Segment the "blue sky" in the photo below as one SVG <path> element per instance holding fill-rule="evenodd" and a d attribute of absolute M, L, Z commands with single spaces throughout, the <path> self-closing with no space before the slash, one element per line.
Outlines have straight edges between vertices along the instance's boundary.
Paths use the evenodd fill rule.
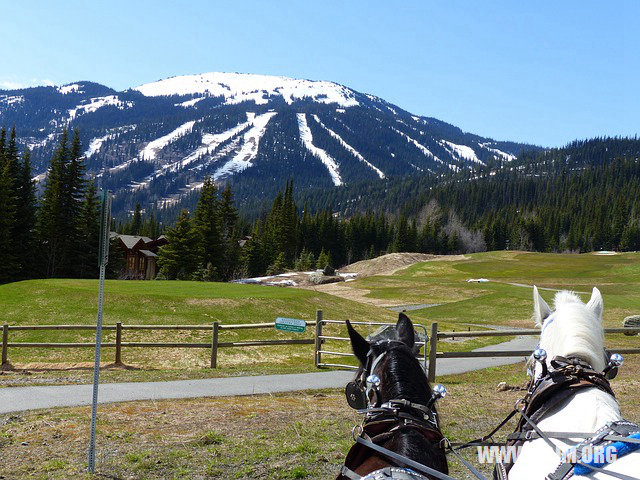
<path fill-rule="evenodd" d="M 80 80 L 92 80 L 120 90 L 173 75 L 219 71 L 272 74 L 319 80 L 332 80 L 363 92 L 375 94 L 413 113 L 439 118 L 475 134 L 557 147 L 577 138 L 640 133 L 640 2 L 634 0 L 610 2 L 577 0 L 527 2 L 505 1 L 289 1 L 130 1 L 108 0 L 50 2 L 23 0 L 3 3 L 0 30 L 3 48 L 0 63 L 0 88 L 49 83 L 62 84 Z"/>

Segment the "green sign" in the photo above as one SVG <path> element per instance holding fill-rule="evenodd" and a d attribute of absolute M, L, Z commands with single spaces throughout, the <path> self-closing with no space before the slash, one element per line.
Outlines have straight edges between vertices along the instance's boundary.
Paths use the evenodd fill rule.
<path fill-rule="evenodd" d="M 305 332 L 306 326 L 306 322 L 303 320 L 290 318 L 286 318 L 278 317 L 275 321 L 275 329 L 285 331 L 301 333 Z"/>

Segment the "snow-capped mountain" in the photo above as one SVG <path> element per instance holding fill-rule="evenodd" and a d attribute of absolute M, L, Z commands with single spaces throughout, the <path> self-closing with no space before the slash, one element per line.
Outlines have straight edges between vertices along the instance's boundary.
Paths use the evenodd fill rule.
<path fill-rule="evenodd" d="M 40 87 L 0 92 L 0 125 L 16 125 L 18 136 L 31 150 L 38 180 L 44 180 L 49 159 L 63 128 L 79 129 L 84 146 L 89 172 L 97 177 L 102 186 L 114 190 L 116 209 L 129 209 L 136 203 L 160 206 L 173 205 L 198 188 L 206 174 L 221 182 L 231 182 L 239 196 L 269 195 L 289 178 L 294 177 L 297 188 L 338 186 L 356 181 L 427 172 L 454 171 L 498 161 L 511 161 L 527 145 L 492 140 L 463 132 L 458 128 L 433 118 L 416 116 L 375 96 L 358 92 L 333 82 L 305 80 L 274 76 L 231 73 L 208 73 L 174 77 L 142 85 L 120 92 L 92 82 L 80 82 L 58 87 Z"/>

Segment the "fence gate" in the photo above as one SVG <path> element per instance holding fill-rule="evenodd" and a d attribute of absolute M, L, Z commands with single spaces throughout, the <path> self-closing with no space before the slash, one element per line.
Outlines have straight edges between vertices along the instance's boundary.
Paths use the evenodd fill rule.
<path fill-rule="evenodd" d="M 334 348 L 326 346 L 327 343 L 341 342 L 350 351 L 350 341 L 349 337 L 339 336 L 340 327 L 346 328 L 346 320 L 338 320 L 324 319 L 322 310 L 317 310 L 316 315 L 315 358 L 315 366 L 318 368 L 330 368 L 351 369 L 356 370 L 358 366 L 341 363 L 333 363 L 324 359 L 323 356 L 338 357 L 356 357 L 349 351 L 345 351 L 339 348 Z M 418 338 L 414 344 L 419 347 L 417 356 L 422 362 L 425 372 L 427 371 L 428 365 L 427 347 L 428 337 L 427 329 L 424 325 L 414 323 L 414 328 L 421 331 L 421 333 L 416 332 Z M 371 327 L 390 326 L 395 326 L 396 322 L 364 322 L 352 321 L 351 324 Z"/>

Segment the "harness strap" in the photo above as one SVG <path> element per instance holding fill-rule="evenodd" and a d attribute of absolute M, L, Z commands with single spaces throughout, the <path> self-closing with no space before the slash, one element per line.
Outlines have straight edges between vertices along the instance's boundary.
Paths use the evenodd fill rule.
<path fill-rule="evenodd" d="M 343 465 L 341 471 L 341 475 L 348 478 L 352 480 L 360 480 L 362 477 L 358 474 L 352 470 L 350 469 L 345 465 Z"/>
<path fill-rule="evenodd" d="M 503 426 L 507 424 L 509 420 L 511 420 L 518 411 L 514 409 L 514 410 L 510 412 L 504 420 L 488 434 L 482 437 L 465 443 L 461 445 L 456 447 L 455 450 L 460 450 L 472 446 L 476 446 L 485 444 L 486 440 L 492 438 L 494 434 L 498 432 Z"/>
<path fill-rule="evenodd" d="M 566 465 L 570 466 L 569 471 L 570 472 L 576 464 L 584 466 L 593 471 L 602 473 L 609 476 L 623 480 L 638 480 L 638 477 L 633 477 L 620 473 L 607 471 L 602 468 L 594 467 L 596 466 L 587 465 L 580 461 L 575 464 L 569 463 L 564 463 L 559 466 L 557 470 L 548 476 L 548 480 L 562 480 L 567 476 L 556 476 L 555 473 L 560 469 L 564 470 L 563 466 Z M 548 445 L 557 453 L 557 450 L 555 445 L 538 427 L 522 410 L 520 413 L 525 420 Z"/>
<path fill-rule="evenodd" d="M 474 476 L 480 480 L 488 480 L 478 471 L 466 460 L 455 450 L 452 447 L 450 443 L 446 438 L 445 440 L 448 444 L 449 449 L 463 464 Z"/>
<path fill-rule="evenodd" d="M 546 436 L 551 439 L 556 439 L 569 440 L 575 438 L 582 438 L 584 439 L 591 438 L 592 434 L 588 434 L 575 432 L 545 432 Z M 541 438 L 537 432 L 533 431 L 529 431 L 525 433 L 512 433 L 507 436 L 507 440 L 524 440 L 524 441 L 537 439 Z M 610 434 L 601 439 L 605 441 L 616 441 L 635 444 L 640 444 L 640 439 L 627 437 L 625 436 Z"/>
<path fill-rule="evenodd" d="M 426 474 L 441 480 L 457 480 L 448 475 L 403 456 L 370 441 L 360 436 L 356 438 L 356 442 L 361 444 L 370 449 L 382 454 L 396 462 L 406 465 Z"/>

